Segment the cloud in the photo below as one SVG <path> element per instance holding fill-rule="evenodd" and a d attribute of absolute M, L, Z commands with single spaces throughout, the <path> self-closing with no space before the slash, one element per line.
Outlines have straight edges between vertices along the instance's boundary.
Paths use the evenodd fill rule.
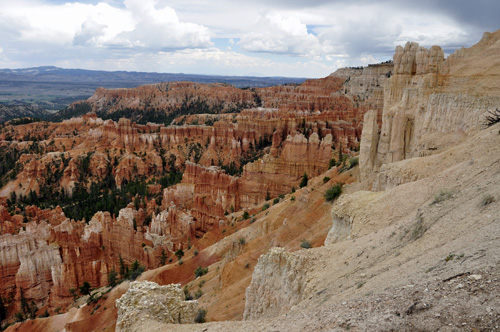
<path fill-rule="evenodd" d="M 238 44 L 244 51 L 284 54 L 299 56 L 317 56 L 325 53 L 325 46 L 321 44 L 317 37 L 308 31 L 307 26 L 301 22 L 298 18 L 293 16 L 285 17 L 278 13 L 272 12 L 264 15 L 259 18 L 254 27 L 254 31 L 244 34 L 241 38 Z"/>
<path fill-rule="evenodd" d="M 109 44 L 115 46 L 148 48 L 162 50 L 170 50 L 188 48 L 202 48 L 212 46 L 211 40 L 211 34 L 208 28 L 197 24 L 180 21 L 174 9 L 165 6 L 165 7 L 158 9 L 154 6 L 158 3 L 154 0 L 125 0 L 126 10 L 132 14 L 132 18 L 135 22 L 134 30 L 128 31 L 124 31 L 108 42 Z"/>
<path fill-rule="evenodd" d="M 328 75 L 340 66 L 354 66 L 386 60 L 392 57 L 395 47 L 409 40 L 418 42 L 423 46 L 440 45 L 449 53 L 462 46 L 468 47 L 480 39 L 483 31 L 499 29 L 497 15 L 500 10 L 500 2 L 481 0 L 473 2 L 462 0 L 381 0 L 377 3 L 367 0 L 342 1 L 338 0 L 256 0 L 252 2 L 240 0 L 220 0 L 209 2 L 202 0 L 0 0 L 0 40 L 3 51 L 0 58 L 0 67 L 28 67 L 40 65 L 57 65 L 65 67 L 113 70 L 136 70 L 239 75 L 254 73 L 273 75 L 319 77 Z"/>
<path fill-rule="evenodd" d="M 157 8 L 157 0 L 125 0 L 124 7 L 115 7 L 103 2 L 94 5 L 75 2 L 56 5 L 35 2 L 28 5 L 21 3 L 17 6 L 0 4 L 1 20 L 0 27 L 5 28 L 0 34 L 0 38 L 8 35 L 10 41 L 30 43 L 41 43 L 53 45 L 100 47 L 117 47 L 140 48 L 155 50 L 207 47 L 211 46 L 211 34 L 208 28 L 198 24 L 180 21 L 174 9 L 166 6 Z"/>

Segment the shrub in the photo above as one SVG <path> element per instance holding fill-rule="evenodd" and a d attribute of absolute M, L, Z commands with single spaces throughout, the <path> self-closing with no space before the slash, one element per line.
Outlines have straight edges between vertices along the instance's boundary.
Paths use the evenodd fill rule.
<path fill-rule="evenodd" d="M 342 183 L 338 183 L 327 189 L 324 195 L 326 201 L 330 201 L 334 200 L 338 197 L 339 197 L 342 191 Z"/>
<path fill-rule="evenodd" d="M 308 177 L 306 172 L 304 172 L 304 174 L 299 185 L 300 188 L 302 188 L 306 186 L 307 186 L 308 182 Z"/>
<path fill-rule="evenodd" d="M 194 297 L 195 299 L 199 299 L 203 294 L 203 291 L 200 289 L 194 293 Z"/>
<path fill-rule="evenodd" d="M 327 183 L 330 179 L 330 177 L 325 176 L 323 179 L 323 183 Z"/>
<path fill-rule="evenodd" d="M 194 272 L 196 278 L 204 275 L 208 273 L 208 268 L 204 268 L 200 266 L 198 266 Z"/>
<path fill-rule="evenodd" d="M 199 252 L 198 251 L 196 248 L 193 253 L 194 256 L 197 256 Z"/>
<path fill-rule="evenodd" d="M 433 201 L 432 200 L 431 204 L 436 204 L 446 200 L 452 197 L 453 193 L 451 190 L 445 189 L 441 189 L 440 192 L 435 195 Z"/>
<path fill-rule="evenodd" d="M 91 287 L 90 283 L 88 281 L 84 281 L 83 285 L 79 287 L 80 293 L 83 295 L 90 295 Z"/>
<path fill-rule="evenodd" d="M 204 323 L 207 312 L 205 309 L 200 308 L 195 318 L 195 322 L 198 323 Z"/>
<path fill-rule="evenodd" d="M 160 258 L 159 256 L 161 266 L 165 265 L 166 261 L 168 257 L 167 254 L 163 248 L 162 250 Z"/>
<path fill-rule="evenodd" d="M 182 249 L 178 249 L 175 253 L 176 257 L 177 255 L 178 260 L 182 260 L 181 259 L 184 255 L 184 253 Z"/>
<path fill-rule="evenodd" d="M 292 187 L 291 189 L 291 193 L 295 193 L 296 190 L 295 187 Z"/>
<path fill-rule="evenodd" d="M 246 210 L 243 214 L 243 220 L 245 220 L 249 218 L 249 214 Z"/>
<path fill-rule="evenodd" d="M 484 206 L 488 205 L 494 202 L 495 200 L 495 198 L 491 195 L 487 194 L 482 197 L 481 205 Z"/>
<path fill-rule="evenodd" d="M 239 243 L 242 245 L 244 245 L 246 242 L 245 238 L 243 237 L 242 236 L 239 240 Z"/>
<path fill-rule="evenodd" d="M 296 197 L 295 199 L 295 196 L 291 196 L 290 199 L 292 202 L 295 201 Z"/>
<path fill-rule="evenodd" d="M 350 158 L 349 163 L 349 169 L 351 169 L 358 165 L 359 163 L 359 158 L 357 157 L 352 157 L 354 158 Z"/>
<path fill-rule="evenodd" d="M 270 203 L 265 203 L 263 206 L 262 211 L 264 211 L 268 209 L 270 205 L 268 204 Z"/>
<path fill-rule="evenodd" d="M 183 289 L 183 291 L 185 296 L 185 300 L 188 301 L 193 300 L 193 296 L 190 294 L 187 284 Z"/>
<path fill-rule="evenodd" d="M 336 166 L 336 160 L 337 159 L 333 158 L 329 160 L 329 167 L 327 168 L 331 169 L 332 167 Z"/>
<path fill-rule="evenodd" d="M 115 270 L 113 268 L 108 274 L 108 286 L 112 287 L 116 286 L 117 282 L 117 274 Z"/>
<path fill-rule="evenodd" d="M 312 248 L 311 247 L 311 243 L 308 241 L 304 239 L 301 242 L 300 247 L 306 249 Z"/>
<path fill-rule="evenodd" d="M 279 198 L 275 198 L 273 201 L 273 205 L 275 205 L 279 203 L 280 199 Z"/>
<path fill-rule="evenodd" d="M 138 277 L 145 271 L 145 267 L 141 265 L 140 264 L 137 259 L 132 263 L 131 268 L 128 277 L 129 280 L 134 280 Z"/>
<path fill-rule="evenodd" d="M 486 116 L 485 117 L 485 126 L 488 127 L 495 125 L 495 124 L 500 122 L 500 109 L 496 108 L 495 111 L 488 111 L 488 115 Z"/>

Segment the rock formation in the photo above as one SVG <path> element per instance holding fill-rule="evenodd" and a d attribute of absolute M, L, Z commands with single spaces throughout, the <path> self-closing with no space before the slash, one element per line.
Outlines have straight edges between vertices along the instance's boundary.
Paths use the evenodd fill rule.
<path fill-rule="evenodd" d="M 445 60 L 442 48 L 434 46 L 429 49 L 421 47 L 416 43 L 408 43 L 403 47 L 397 47 L 394 57 L 394 71 L 385 88 L 382 121 L 381 128 L 375 119 L 375 115 L 369 112 L 365 114 L 360 159 L 362 179 L 366 179 L 374 173 L 381 173 L 373 188 L 382 190 L 386 185 L 383 165 L 409 158 L 437 153 L 448 147 L 457 143 L 480 129 L 486 112 L 500 105 L 498 79 L 498 60 L 494 55 L 499 49 L 499 32 L 485 34 L 480 42 L 469 49 L 458 50 Z"/>
<path fill-rule="evenodd" d="M 301 301 L 304 290 L 307 286 L 306 272 L 310 263 L 300 252 L 294 253 L 288 253 L 282 248 L 272 248 L 268 253 L 261 256 L 252 274 L 252 281 L 246 292 L 246 299 L 244 317 L 245 320 L 249 320 L 261 318 L 272 318 L 287 312 L 292 307 Z"/>
<path fill-rule="evenodd" d="M 162 323 L 178 323 L 180 324 L 193 323 L 198 309 L 197 301 L 185 301 L 184 293 L 179 285 L 173 285 L 159 286 L 157 283 L 145 281 L 140 282 L 136 281 L 131 283 L 127 292 L 115 302 L 118 309 L 118 315 L 116 327 L 116 332 L 136 331 L 148 321 L 156 321 Z"/>

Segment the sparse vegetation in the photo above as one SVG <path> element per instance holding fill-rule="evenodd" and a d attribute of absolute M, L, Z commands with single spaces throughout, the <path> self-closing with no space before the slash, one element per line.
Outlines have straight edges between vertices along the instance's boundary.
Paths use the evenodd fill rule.
<path fill-rule="evenodd" d="M 112 287 L 116 286 L 117 282 L 117 274 L 115 270 L 113 268 L 108 274 L 108 286 Z"/>
<path fill-rule="evenodd" d="M 267 210 L 270 206 L 270 204 L 269 203 L 265 203 L 263 206 L 262 211 L 263 211 Z"/>
<path fill-rule="evenodd" d="M 329 169 L 331 169 L 331 168 L 336 166 L 336 160 L 335 158 L 331 158 L 329 161 Z M 332 147 L 334 146 L 333 144 Z"/>
<path fill-rule="evenodd" d="M 184 294 L 186 302 L 187 301 L 193 300 L 193 296 L 190 293 L 187 285 L 185 285 L 183 289 Z"/>
<path fill-rule="evenodd" d="M 325 176 L 323 179 L 323 183 L 327 183 L 330 179 L 330 177 Z"/>
<path fill-rule="evenodd" d="M 306 172 L 304 172 L 304 174 L 299 185 L 300 188 L 302 188 L 306 186 L 307 186 L 308 182 L 308 177 Z"/>
<path fill-rule="evenodd" d="M 308 249 L 312 247 L 310 242 L 307 240 L 303 239 L 301 242 L 300 247 L 306 249 Z"/>
<path fill-rule="evenodd" d="M 275 205 L 279 203 L 280 199 L 279 198 L 275 198 L 273 201 L 273 205 Z"/>
<path fill-rule="evenodd" d="M 343 185 L 342 183 L 338 183 L 327 189 L 324 195 L 326 201 L 332 201 L 334 200 L 341 195 L 342 191 L 342 187 Z"/>
<path fill-rule="evenodd" d="M 416 219 L 415 223 L 412 228 L 410 235 L 412 240 L 416 240 L 420 238 L 427 230 L 427 228 L 424 223 L 423 217 L 421 213 L 418 213 Z"/>
<path fill-rule="evenodd" d="M 239 240 L 240 245 L 245 245 L 246 243 L 246 241 L 244 237 L 241 237 Z"/>
<path fill-rule="evenodd" d="M 205 309 L 201 308 L 200 308 L 195 318 L 195 322 L 198 323 L 205 323 L 206 320 L 205 320 L 207 312 Z"/>
<path fill-rule="evenodd" d="M 444 201 L 450 199 L 453 195 L 453 191 L 452 191 L 448 189 L 441 189 L 434 197 L 433 202 L 432 200 L 431 204 L 436 204 Z"/>
<path fill-rule="evenodd" d="M 88 281 L 84 281 L 83 285 L 79 287 L 80 293 L 83 295 L 90 295 L 91 287 L 90 283 Z"/>
<path fill-rule="evenodd" d="M 481 206 L 485 206 L 490 204 L 494 202 L 495 200 L 495 199 L 492 195 L 488 194 L 484 194 L 481 200 Z"/>
<path fill-rule="evenodd" d="M 128 279 L 130 280 L 134 280 L 138 277 L 144 272 L 145 268 L 144 266 L 140 265 L 140 263 L 136 259 L 132 264 L 129 272 Z"/>
<path fill-rule="evenodd" d="M 204 268 L 200 266 L 198 266 L 194 272 L 196 278 L 200 277 L 208 273 L 208 268 Z"/>
<path fill-rule="evenodd" d="M 181 260 L 181 259 L 184 255 L 184 251 L 182 249 L 178 249 L 175 253 L 175 256 L 179 259 L 177 260 Z"/>
<path fill-rule="evenodd" d="M 349 169 L 351 169 L 355 167 L 359 164 L 359 158 L 357 157 L 353 157 L 349 159 Z"/>
<path fill-rule="evenodd" d="M 197 299 L 198 299 L 203 295 L 203 291 L 200 289 L 198 289 L 194 294 L 194 298 Z"/>
<path fill-rule="evenodd" d="M 495 124 L 500 122 L 500 109 L 498 108 L 497 108 L 493 111 L 488 111 L 488 115 L 485 116 L 485 126 L 488 127 L 495 125 Z"/>

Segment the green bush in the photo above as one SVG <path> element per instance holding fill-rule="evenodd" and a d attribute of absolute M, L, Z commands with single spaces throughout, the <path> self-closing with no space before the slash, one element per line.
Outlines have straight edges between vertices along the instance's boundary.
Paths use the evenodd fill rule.
<path fill-rule="evenodd" d="M 359 164 L 359 158 L 357 157 L 352 157 L 354 158 L 350 158 L 349 163 L 349 169 L 351 169 L 355 167 Z"/>
<path fill-rule="evenodd" d="M 306 249 L 308 249 L 312 247 L 310 242 L 304 239 L 304 240 L 301 241 L 300 247 Z"/>
<path fill-rule="evenodd" d="M 89 295 L 91 290 L 91 286 L 89 282 L 88 281 L 84 281 L 83 285 L 79 287 L 80 293 L 83 295 Z"/>
<path fill-rule="evenodd" d="M 262 211 L 263 211 L 267 210 L 270 206 L 269 203 L 265 203 L 263 206 Z"/>
<path fill-rule="evenodd" d="M 308 177 L 306 172 L 304 172 L 304 174 L 299 185 L 300 188 L 302 188 L 306 186 L 307 186 L 308 182 Z"/>
<path fill-rule="evenodd" d="M 295 199 L 295 196 L 291 196 L 290 199 L 292 202 L 295 201 L 296 197 Z"/>
<path fill-rule="evenodd" d="M 275 198 L 273 201 L 273 205 L 275 205 L 279 203 L 280 199 L 279 198 Z"/>
<path fill-rule="evenodd" d="M 327 177 L 327 176 L 323 178 L 323 183 L 327 183 L 330 179 L 330 177 Z"/>
<path fill-rule="evenodd" d="M 179 261 L 184 255 L 184 251 L 182 249 L 178 249 L 175 253 L 175 254 L 177 257 Z"/>
<path fill-rule="evenodd" d="M 204 323 L 205 321 L 206 316 L 207 312 L 205 309 L 200 308 L 195 318 L 195 322 L 198 323 Z"/>
<path fill-rule="evenodd" d="M 208 268 L 203 268 L 200 266 L 198 266 L 194 272 L 196 278 L 204 275 L 208 273 Z"/>
<path fill-rule="evenodd" d="M 145 267 L 141 265 L 140 264 L 137 259 L 132 263 L 128 277 L 129 280 L 134 280 L 138 277 L 145 271 Z"/>
<path fill-rule="evenodd" d="M 329 160 L 329 169 L 335 166 L 336 166 L 336 160 L 337 159 L 333 158 Z"/>
<path fill-rule="evenodd" d="M 245 220 L 249 218 L 249 214 L 246 210 L 243 214 L 243 220 Z"/>
<path fill-rule="evenodd" d="M 342 183 L 338 183 L 328 189 L 326 191 L 324 195 L 326 201 L 330 201 L 334 200 L 338 197 L 339 197 L 342 191 Z"/>

